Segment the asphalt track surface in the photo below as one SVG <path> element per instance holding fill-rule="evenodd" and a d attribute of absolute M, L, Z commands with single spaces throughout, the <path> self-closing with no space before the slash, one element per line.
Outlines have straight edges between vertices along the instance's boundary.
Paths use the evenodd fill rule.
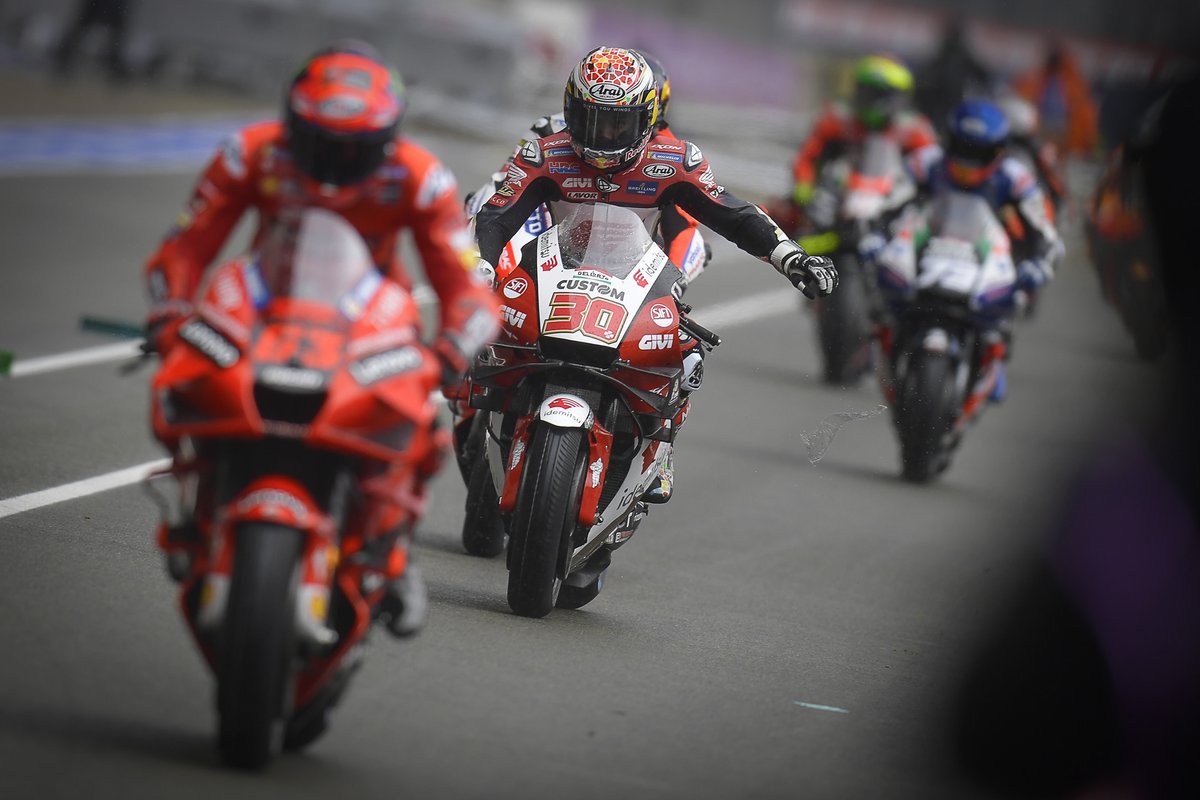
<path fill-rule="evenodd" d="M 983 798 L 950 768 L 946 720 L 964 658 L 1051 525 L 1064 488 L 1095 447 L 1133 424 L 1139 390 L 1151 375 L 1100 300 L 1080 243 L 1071 239 L 1072 252 L 1036 317 L 1019 324 L 1008 397 L 970 430 L 953 466 L 939 482 L 922 488 L 899 481 L 897 445 L 886 415 L 849 423 L 815 466 L 808 461 L 803 439 L 831 412 L 869 410 L 881 401 L 874 383 L 839 391 L 818 382 L 811 318 L 797 302 L 715 326 L 727 341 L 707 361 L 706 379 L 677 448 L 677 492 L 615 556 L 603 594 L 585 609 L 528 621 L 507 611 L 503 562 L 466 557 L 458 545 L 464 492 L 455 473 L 442 474 L 416 550 L 432 588 L 430 627 L 413 641 L 397 642 L 378 631 L 328 735 L 302 755 L 281 757 L 262 775 L 233 774 L 219 767 L 214 746 L 213 686 L 175 608 L 175 593 L 152 541 L 157 509 L 134 485 L 0 518 L 0 795 L 6 798 L 248 797 L 585 798 Z M 0 346 L 28 359 L 106 343 L 77 326 L 84 313 L 137 320 L 145 310 L 139 267 L 185 198 L 192 176 L 181 174 L 63 174 L 0 178 L 1 232 Z M 0 501 L 160 458 L 148 431 L 147 371 L 121 377 L 112 363 L 0 381 Z M 719 242 L 713 264 L 688 296 L 698 309 L 790 287 L 764 265 Z M 418 129 L 412 133 L 450 163 L 465 188 L 479 184 L 505 148 Z"/>

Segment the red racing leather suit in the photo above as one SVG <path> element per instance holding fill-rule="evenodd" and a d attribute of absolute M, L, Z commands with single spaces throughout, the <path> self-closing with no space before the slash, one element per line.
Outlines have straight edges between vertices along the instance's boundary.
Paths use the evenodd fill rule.
<path fill-rule="evenodd" d="M 794 160 L 792 169 L 794 185 L 812 187 L 817 179 L 820 165 L 824 161 L 836 156 L 839 150 L 861 143 L 870 132 L 846 107 L 840 104 L 833 104 L 826 108 L 815 124 L 809 136 L 801 146 Z M 937 143 L 936 134 L 927 117 L 915 112 L 902 112 L 893 116 L 892 120 L 885 133 L 896 138 L 904 155 L 908 155 L 924 147 Z M 802 204 L 807 201 L 796 193 L 796 202 Z"/>
<path fill-rule="evenodd" d="M 498 304 L 492 293 L 473 276 L 475 262 L 471 239 L 453 175 L 432 153 L 400 136 L 383 164 L 363 183 L 326 191 L 298 171 L 290 157 L 283 125 L 276 120 L 250 125 L 232 136 L 205 168 L 187 205 L 144 269 L 153 306 L 150 316 L 188 308 L 206 267 L 214 260 L 242 215 L 252 207 L 259 215 L 253 243 L 257 244 L 284 208 L 321 206 L 344 216 L 364 238 L 378 267 L 407 288 L 413 287 L 396 250 L 400 231 L 409 230 L 423 262 L 425 276 L 440 299 L 440 333 L 470 354 L 495 333 Z"/>
<path fill-rule="evenodd" d="M 675 206 L 756 258 L 767 260 L 785 243 L 794 248 L 787 236 L 757 205 L 734 196 L 717 183 L 705 157 L 694 143 L 661 137 L 652 139 L 641 156 L 630 166 L 616 173 L 603 172 L 587 164 L 575 154 L 570 133 L 564 132 L 526 143 L 513 161 L 504 185 L 489 199 L 476 217 L 476 232 L 481 258 L 494 264 L 506 242 L 516 233 L 532 210 L 540 203 L 600 202 L 653 212 Z"/>

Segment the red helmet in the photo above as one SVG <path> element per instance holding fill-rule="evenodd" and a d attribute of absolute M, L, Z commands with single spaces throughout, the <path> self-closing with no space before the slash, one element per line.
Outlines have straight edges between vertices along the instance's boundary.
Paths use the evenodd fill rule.
<path fill-rule="evenodd" d="M 398 75 L 383 63 L 368 45 L 346 44 L 324 49 L 310 58 L 292 82 L 287 95 L 285 124 L 292 157 L 299 170 L 318 183 L 345 186 L 365 180 L 383 163 L 395 138 L 405 107 L 404 87 Z"/>

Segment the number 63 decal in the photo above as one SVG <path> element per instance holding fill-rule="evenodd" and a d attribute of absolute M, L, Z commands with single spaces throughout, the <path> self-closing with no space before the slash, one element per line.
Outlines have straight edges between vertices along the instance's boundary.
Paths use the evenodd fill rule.
<path fill-rule="evenodd" d="M 561 334 L 579 332 L 588 337 L 612 344 L 623 327 L 629 311 L 624 306 L 610 299 L 569 292 L 557 292 L 550 299 L 550 312 L 544 321 L 542 332 L 546 334 Z"/>

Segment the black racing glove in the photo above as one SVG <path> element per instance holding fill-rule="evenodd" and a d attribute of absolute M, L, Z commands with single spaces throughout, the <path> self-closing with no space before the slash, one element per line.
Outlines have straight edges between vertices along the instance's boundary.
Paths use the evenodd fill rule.
<path fill-rule="evenodd" d="M 811 299 L 828 296 L 834 291 L 838 284 L 838 274 L 831 259 L 823 256 L 813 256 L 806 253 L 797 245 L 797 249 L 783 256 L 780 260 L 778 268 L 805 296 Z"/>

